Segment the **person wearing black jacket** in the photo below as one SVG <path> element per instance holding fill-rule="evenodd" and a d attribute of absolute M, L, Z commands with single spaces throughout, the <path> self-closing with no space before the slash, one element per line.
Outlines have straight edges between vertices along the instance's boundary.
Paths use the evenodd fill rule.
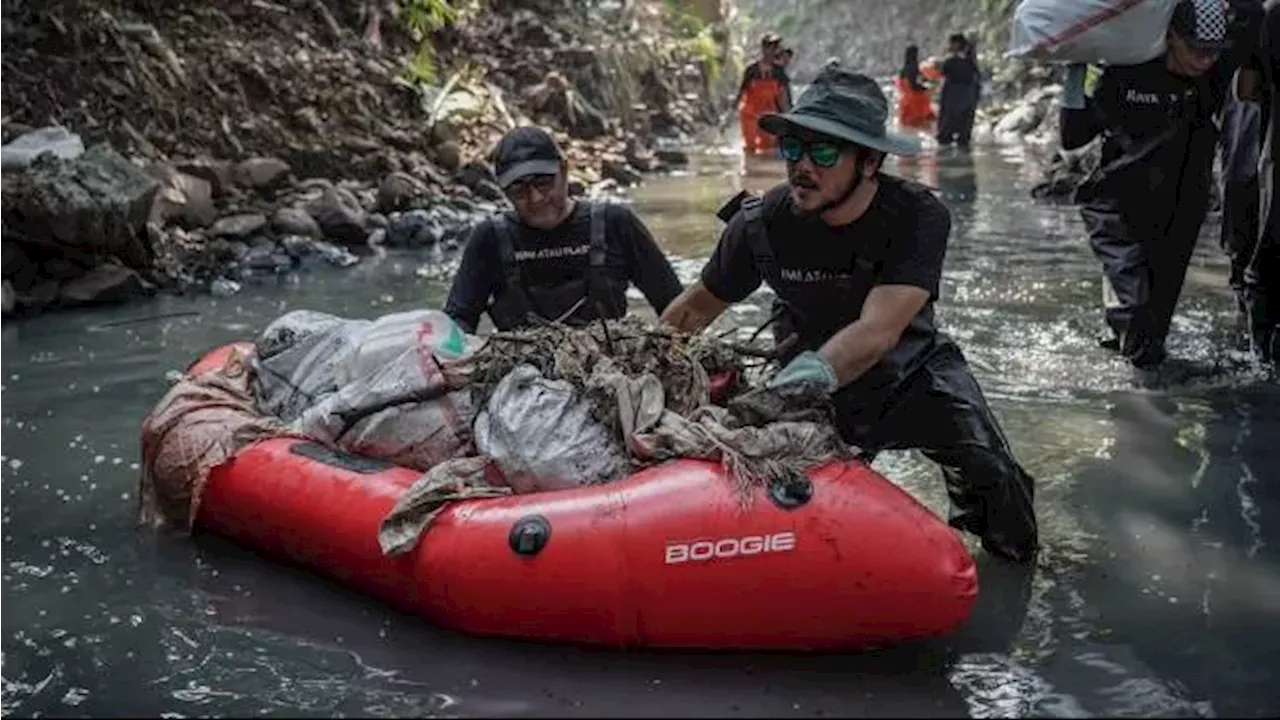
<path fill-rule="evenodd" d="M 948 42 L 949 56 L 942 64 L 943 83 L 940 95 L 936 139 L 940 145 L 948 145 L 954 142 L 961 148 L 969 148 L 979 94 L 980 78 L 976 60 L 970 50 L 970 43 L 963 34 L 956 33 L 950 36 Z"/>
<path fill-rule="evenodd" d="M 1244 300 L 1249 322 L 1250 340 L 1255 355 L 1264 362 L 1280 361 L 1280 180 L 1277 176 L 1280 165 L 1280 0 L 1268 0 L 1256 54 L 1239 74 L 1237 92 L 1241 100 L 1258 102 L 1261 107 L 1264 138 L 1259 156 L 1258 169 L 1258 234 L 1243 272 Z"/>
<path fill-rule="evenodd" d="M 1255 47 L 1262 0 L 1179 0 L 1170 23 L 1166 53 L 1144 64 L 1106 66 L 1082 109 L 1065 100 L 1061 118 L 1061 140 L 1065 149 L 1079 148 L 1101 133 L 1103 139 L 1101 163 L 1076 194 L 1093 250 L 1104 269 L 1105 318 L 1112 334 L 1101 345 L 1119 352 L 1138 368 L 1153 368 L 1166 358 L 1165 343 L 1186 273 L 1208 206 L 1218 132 L 1214 124 L 1236 70 Z"/>

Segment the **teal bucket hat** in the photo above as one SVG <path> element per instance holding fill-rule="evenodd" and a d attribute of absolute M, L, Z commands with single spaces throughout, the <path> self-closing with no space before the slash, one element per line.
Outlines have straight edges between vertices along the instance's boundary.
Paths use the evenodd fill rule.
<path fill-rule="evenodd" d="M 788 112 L 764 114 L 758 121 L 759 128 L 775 136 L 785 135 L 789 129 L 799 128 L 895 155 L 916 155 L 922 150 L 919 140 L 888 132 L 886 128 L 889 115 L 888 101 L 876 82 L 869 77 L 838 66 L 830 66 L 823 69 Z"/>

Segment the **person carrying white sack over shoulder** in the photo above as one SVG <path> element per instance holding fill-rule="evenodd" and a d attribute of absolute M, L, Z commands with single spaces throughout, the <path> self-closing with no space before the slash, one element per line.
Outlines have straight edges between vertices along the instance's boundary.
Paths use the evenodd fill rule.
<path fill-rule="evenodd" d="M 1072 150 L 1102 136 L 1101 162 L 1076 194 L 1091 245 L 1103 269 L 1104 316 L 1107 329 L 1099 345 L 1119 353 L 1138 369 L 1152 369 L 1167 359 L 1165 344 L 1188 266 L 1208 209 L 1218 134 L 1214 120 L 1228 94 L 1234 72 L 1255 49 L 1262 12 L 1262 0 L 1177 0 L 1172 6 L 1162 53 L 1134 65 L 1107 62 L 1090 91 L 1085 92 L 1085 55 L 1059 52 L 1052 59 L 1076 61 L 1067 71 L 1060 122 L 1062 148 Z M 1094 58 L 1107 50 L 1093 47 Z"/>

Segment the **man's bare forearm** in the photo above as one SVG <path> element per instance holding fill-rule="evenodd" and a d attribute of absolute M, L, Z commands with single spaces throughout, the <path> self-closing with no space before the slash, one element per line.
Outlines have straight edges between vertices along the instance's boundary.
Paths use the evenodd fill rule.
<path fill-rule="evenodd" d="M 843 386 L 856 380 L 877 364 L 898 341 L 898 333 L 865 319 L 860 319 L 843 328 L 833 336 L 820 348 L 819 353 L 835 370 L 839 386 Z"/>

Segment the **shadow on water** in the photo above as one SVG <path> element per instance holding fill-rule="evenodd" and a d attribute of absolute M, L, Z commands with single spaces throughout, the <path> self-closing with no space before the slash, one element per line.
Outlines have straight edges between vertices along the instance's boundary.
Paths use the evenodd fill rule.
<path fill-rule="evenodd" d="M 976 551 L 981 595 L 970 622 L 952 635 L 874 653 L 818 656 L 616 652 L 462 637 L 393 611 L 301 571 L 277 565 L 214 538 L 159 537 L 133 530 L 139 423 L 165 389 L 164 377 L 213 345 L 251 335 L 284 311 L 302 307 L 362 318 L 441 302 L 456 259 L 399 252 L 368 259 L 356 268 L 263 280 L 234 298 L 162 298 L 126 307 L 79 311 L 3 326 L 3 630 L 3 713 L 53 716 L 196 715 L 551 716 L 1148 716 L 1276 715 L 1280 626 L 1280 541 L 1274 529 L 1280 509 L 1280 390 L 1257 375 L 1239 355 L 1223 261 L 1206 232 L 1175 320 L 1170 347 L 1181 368 L 1143 379 L 1095 345 L 1100 287 L 1073 208 L 1033 205 L 1026 197 L 1037 163 L 1022 150 L 978 148 L 972 154 L 946 149 L 887 167 L 936 189 L 954 215 L 938 317 L 943 328 L 959 340 L 1022 462 L 1034 476 L 1045 551 L 1036 567 L 1022 571 Z M 689 168 L 636 189 L 634 204 L 688 283 L 695 278 L 723 227 L 712 212 L 740 188 L 763 191 L 784 178 L 776 156 L 697 155 Z M 883 453 L 875 466 L 941 515 L 947 508 L 937 469 L 914 453 Z M 764 289 L 717 321 L 725 329 L 760 323 L 771 295 Z"/>
<path fill-rule="evenodd" d="M 877 716 L 953 716 L 965 714 L 965 702 L 946 677 L 959 645 L 976 642 L 987 648 L 998 645 L 989 632 L 972 641 L 963 636 L 909 644 L 873 653 L 839 656 L 719 653 L 618 652 L 497 640 L 478 640 L 435 628 L 411 617 L 388 612 L 361 597 L 298 570 L 265 565 L 254 554 L 210 537 L 198 540 L 199 565 L 193 568 L 188 553 L 169 551 L 170 572 L 194 585 L 208 621 L 184 631 L 185 641 L 171 643 L 187 658 L 164 683 L 183 688 L 185 674 L 192 671 L 212 688 L 237 689 L 236 668 L 249 658 L 208 661 L 208 653 L 197 649 L 217 647 L 229 659 L 239 637 L 270 638 L 276 643 L 305 644 L 313 654 L 307 665 L 344 665 L 354 686 L 348 688 L 346 702 L 399 694 L 402 708 L 431 696 L 430 702 L 470 715 L 492 714 L 602 716 L 651 715 L 736 716 L 807 716 L 862 714 Z M 300 701 L 291 690 L 306 671 L 285 663 L 246 699 L 245 712 L 261 703 L 319 711 L 336 710 L 333 697 L 317 696 Z M 1018 617 L 1008 607 L 984 611 L 981 605 L 977 614 L 1006 627 Z M 1018 630 L 1009 626 L 1001 634 L 1007 643 Z"/>

